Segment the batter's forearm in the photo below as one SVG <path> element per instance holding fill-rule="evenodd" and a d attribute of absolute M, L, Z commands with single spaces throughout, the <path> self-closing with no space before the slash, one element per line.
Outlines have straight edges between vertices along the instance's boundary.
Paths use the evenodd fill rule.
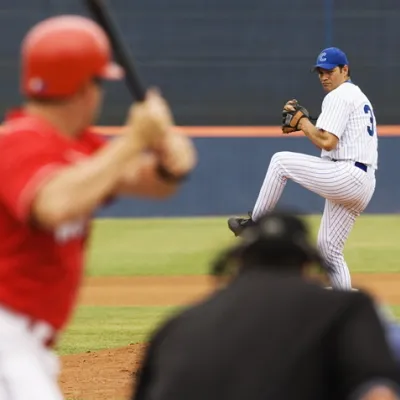
<path fill-rule="evenodd" d="M 336 145 L 333 140 L 332 134 L 325 131 L 321 130 L 316 127 L 307 119 L 303 118 L 299 124 L 299 128 L 312 142 L 314 144 L 321 149 L 329 151 L 336 147 Z"/>
<path fill-rule="evenodd" d="M 151 154 L 143 154 L 139 160 L 132 161 L 127 165 L 117 186 L 116 185 L 115 195 L 131 195 L 158 198 L 164 198 L 174 194 L 179 186 L 178 183 L 166 182 L 156 173 L 156 168 L 158 161 L 156 157 Z"/>
<path fill-rule="evenodd" d="M 66 221 L 90 215 L 113 191 L 123 169 L 129 161 L 139 156 L 141 148 L 134 149 L 132 145 L 122 137 L 116 139 L 107 146 L 99 151 L 96 155 L 73 166 L 66 167 L 59 171 L 38 191 L 32 205 L 31 212 L 33 219 L 41 225 L 46 227 L 53 228 Z"/>
<path fill-rule="evenodd" d="M 117 188 L 117 194 L 126 194 L 158 198 L 164 198 L 175 193 L 180 186 L 182 182 L 193 169 L 197 161 L 196 150 L 191 140 L 184 135 L 171 131 L 165 138 L 156 153 L 151 153 L 143 154 L 140 161 L 130 164 L 123 172 L 120 183 Z M 163 167 L 164 174 L 160 173 L 159 166 Z"/>

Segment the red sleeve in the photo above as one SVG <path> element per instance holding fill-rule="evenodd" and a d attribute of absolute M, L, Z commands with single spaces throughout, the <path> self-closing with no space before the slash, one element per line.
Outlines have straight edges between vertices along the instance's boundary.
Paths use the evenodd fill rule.
<path fill-rule="evenodd" d="M 100 149 L 105 145 L 106 145 L 108 141 L 107 140 L 104 136 L 98 133 L 97 133 L 93 130 L 88 130 L 86 133 L 85 139 L 90 145 L 92 151 L 94 152 Z"/>
<path fill-rule="evenodd" d="M 0 138 L 0 200 L 7 208 L 14 217 L 21 221 L 25 221 L 29 218 L 30 208 L 33 201 L 38 190 L 60 167 L 65 166 L 65 162 L 62 157 L 62 153 L 58 149 L 56 144 L 52 143 L 51 138 L 43 136 L 41 134 L 33 132 L 17 132 L 4 136 Z"/>

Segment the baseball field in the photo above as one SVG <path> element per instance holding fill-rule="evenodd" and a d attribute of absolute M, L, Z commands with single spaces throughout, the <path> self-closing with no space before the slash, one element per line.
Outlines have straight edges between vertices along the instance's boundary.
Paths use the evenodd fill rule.
<path fill-rule="evenodd" d="M 180 219 L 140 219 L 96 220 L 87 261 L 87 271 L 79 302 L 79 306 L 68 329 L 65 333 L 57 350 L 62 359 L 62 371 L 60 383 L 66 398 L 72 400 L 111 399 L 119 400 L 128 398 L 148 335 L 158 323 L 181 307 L 200 299 L 212 290 L 211 280 L 207 276 L 210 264 L 219 251 L 235 240 L 226 227 L 226 218 L 184 218 Z M 365 215 L 359 218 L 346 245 L 345 254 L 352 272 L 354 286 L 366 288 L 380 301 L 390 306 L 396 315 L 400 318 L 400 245 L 400 215 Z M 309 216 L 316 237 L 320 216 Z"/>

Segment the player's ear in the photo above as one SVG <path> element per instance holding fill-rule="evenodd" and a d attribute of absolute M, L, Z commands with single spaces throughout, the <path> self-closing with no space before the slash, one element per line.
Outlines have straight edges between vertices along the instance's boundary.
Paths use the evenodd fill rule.
<path fill-rule="evenodd" d="M 91 80 L 84 83 L 77 92 L 77 96 L 86 96 L 90 95 L 91 91 L 93 91 L 93 88 L 99 86 L 99 87 L 102 86 L 98 84 L 97 80 Z"/>

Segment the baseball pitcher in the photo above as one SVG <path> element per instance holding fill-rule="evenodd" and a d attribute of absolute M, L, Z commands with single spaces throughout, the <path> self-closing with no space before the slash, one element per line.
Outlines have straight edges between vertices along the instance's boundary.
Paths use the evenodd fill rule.
<path fill-rule="evenodd" d="M 323 89 L 327 93 L 323 101 L 321 113 L 315 125 L 310 120 L 308 111 L 294 99 L 284 105 L 282 130 L 285 135 L 300 130 L 321 150 L 321 158 L 293 152 L 280 152 L 273 155 L 252 213 L 249 218 L 232 217 L 227 221 L 230 229 L 237 236 L 263 214 L 274 209 L 282 194 L 288 179 L 298 183 L 309 190 L 323 197 L 326 201 L 318 236 L 318 246 L 327 262 L 332 288 L 351 289 L 352 285 L 349 270 L 343 255 L 344 246 L 357 217 L 365 210 L 373 195 L 376 183 L 375 176 L 378 158 L 378 147 L 377 126 L 373 108 L 368 98 L 351 79 L 348 59 L 344 52 L 337 48 L 332 47 L 323 50 L 318 56 L 313 70 L 317 72 Z"/>

